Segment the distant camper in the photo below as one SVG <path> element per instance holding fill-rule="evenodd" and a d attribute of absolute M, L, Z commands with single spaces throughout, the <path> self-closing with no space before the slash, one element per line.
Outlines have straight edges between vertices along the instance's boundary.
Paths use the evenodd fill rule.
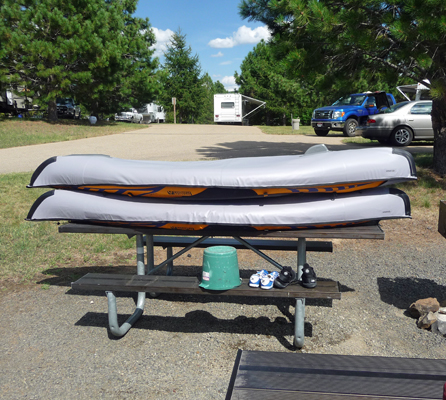
<path fill-rule="evenodd" d="M 231 93 L 225 94 L 214 94 L 214 122 L 220 124 L 240 124 L 249 125 L 247 117 L 253 115 L 265 106 L 266 102 L 260 101 L 241 94 Z"/>
<path fill-rule="evenodd" d="M 163 107 L 154 103 L 149 103 L 138 109 L 138 112 L 143 115 L 143 121 L 147 123 L 161 122 L 165 122 L 166 115 L 165 111 Z"/>

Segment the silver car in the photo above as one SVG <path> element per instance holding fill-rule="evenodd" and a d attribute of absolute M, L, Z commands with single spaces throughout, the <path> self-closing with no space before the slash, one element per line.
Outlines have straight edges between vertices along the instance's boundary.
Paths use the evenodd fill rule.
<path fill-rule="evenodd" d="M 378 114 L 369 116 L 366 125 L 357 127 L 356 134 L 365 138 L 378 140 L 381 144 L 390 144 L 396 146 L 406 146 L 415 140 L 433 140 L 434 136 L 431 117 L 432 105 L 432 100 L 426 100 L 422 101 L 407 101 L 395 104 Z"/>

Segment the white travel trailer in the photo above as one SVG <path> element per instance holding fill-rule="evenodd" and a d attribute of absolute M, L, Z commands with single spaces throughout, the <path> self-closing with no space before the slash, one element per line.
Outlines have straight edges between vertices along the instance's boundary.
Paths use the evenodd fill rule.
<path fill-rule="evenodd" d="M 19 88 L 19 91 L 24 95 L 17 95 L 12 91 L 8 90 L 0 89 L 0 113 L 10 113 L 14 115 L 17 115 L 21 113 L 32 109 L 32 99 L 26 96 L 26 90 L 23 88 Z"/>
<path fill-rule="evenodd" d="M 244 95 L 235 93 L 229 93 L 225 94 L 214 94 L 214 122 L 219 123 L 226 123 L 241 124 L 247 122 L 247 117 L 253 115 L 265 106 L 266 102 L 248 97 Z"/>
<path fill-rule="evenodd" d="M 163 107 L 154 103 L 149 103 L 138 109 L 138 112 L 143 115 L 143 121 L 147 123 L 156 122 L 165 122 L 166 114 Z"/>
<path fill-rule="evenodd" d="M 423 83 L 430 85 L 430 81 L 426 79 L 416 84 L 405 85 L 397 86 L 397 90 L 409 101 L 414 100 L 416 101 L 421 100 L 430 100 L 431 98 L 429 94 L 429 87 L 425 86 Z"/>

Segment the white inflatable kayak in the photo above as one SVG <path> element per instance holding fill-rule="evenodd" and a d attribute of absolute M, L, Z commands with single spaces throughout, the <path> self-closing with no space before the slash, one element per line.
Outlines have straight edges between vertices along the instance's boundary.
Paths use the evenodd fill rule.
<path fill-rule="evenodd" d="M 279 230 L 334 227 L 375 222 L 385 219 L 406 218 L 410 217 L 410 203 L 407 195 L 400 190 L 389 188 L 379 188 L 344 194 L 302 194 L 252 199 L 240 199 L 208 202 L 167 200 L 163 199 L 137 198 L 110 194 L 55 190 L 46 193 L 39 198 L 30 209 L 27 219 L 31 221 L 68 221 L 80 223 L 153 228 L 198 230 L 220 227 L 234 227 L 261 230 Z"/>
<path fill-rule="evenodd" d="M 176 162 L 125 160 L 102 155 L 77 155 L 52 157 L 40 165 L 34 173 L 28 187 L 47 187 L 82 191 L 112 193 L 136 197 L 181 198 L 201 200 L 241 198 L 248 198 L 300 193 L 346 193 L 416 179 L 415 163 L 411 154 L 404 150 L 388 148 L 375 148 L 354 150 L 328 151 L 324 145 L 318 145 L 310 148 L 304 155 L 265 157 L 239 158 L 210 161 Z"/>

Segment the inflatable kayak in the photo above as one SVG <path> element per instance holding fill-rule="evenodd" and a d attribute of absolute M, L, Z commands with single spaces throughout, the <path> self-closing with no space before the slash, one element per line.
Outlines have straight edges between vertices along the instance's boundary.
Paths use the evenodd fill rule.
<path fill-rule="evenodd" d="M 410 217 L 410 203 L 407 195 L 400 190 L 389 188 L 378 188 L 346 194 L 314 194 L 281 196 L 264 198 L 201 202 L 186 202 L 171 200 L 131 197 L 109 194 L 54 190 L 46 193 L 36 200 L 29 212 L 27 219 L 31 221 L 67 221 L 82 223 L 132 227 L 197 230 L 220 227 L 232 227 L 261 230 L 278 230 L 320 228 L 334 227 L 375 222 L 385 219 L 406 218 Z"/>
<path fill-rule="evenodd" d="M 298 193 L 346 193 L 416 179 L 415 163 L 411 154 L 404 150 L 388 148 L 375 148 L 354 150 L 328 151 L 324 144 L 311 147 L 304 155 L 287 156 L 239 158 L 209 161 L 176 162 L 125 160 L 103 155 L 77 155 L 52 157 L 41 164 L 33 174 L 28 187 L 46 187 L 82 191 L 111 193 L 136 197 L 181 198 L 201 200 L 262 197 Z"/>

